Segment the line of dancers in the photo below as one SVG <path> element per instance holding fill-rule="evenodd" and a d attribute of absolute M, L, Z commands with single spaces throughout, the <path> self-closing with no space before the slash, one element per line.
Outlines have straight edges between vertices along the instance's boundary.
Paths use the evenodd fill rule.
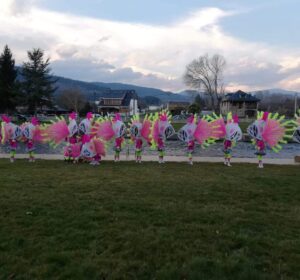
<path fill-rule="evenodd" d="M 68 120 L 62 117 L 58 117 L 49 124 L 40 124 L 37 118 L 33 117 L 30 122 L 26 122 L 20 125 L 15 125 L 7 115 L 1 115 L 0 142 L 9 146 L 10 162 L 14 163 L 16 151 L 20 142 L 25 143 L 28 154 L 29 163 L 36 161 L 34 152 L 38 143 L 48 143 L 53 147 L 64 144 L 64 156 L 66 161 L 76 163 L 81 161 L 88 162 L 92 165 L 98 165 L 106 154 L 108 146 L 113 145 L 115 163 L 120 161 L 120 154 L 125 145 L 134 145 L 136 163 L 142 163 L 142 151 L 146 145 L 157 151 L 159 164 L 164 164 L 166 140 L 176 133 L 171 123 L 171 114 L 167 111 L 162 111 L 155 114 L 147 115 L 142 119 L 137 115 L 133 116 L 127 128 L 118 112 L 112 117 L 102 117 L 94 118 L 93 113 L 87 113 L 86 117 L 78 124 L 77 119 L 77 114 L 73 112 L 68 116 Z M 178 138 L 186 144 L 187 162 L 193 165 L 193 154 L 198 144 L 202 148 L 206 148 L 219 140 L 223 140 L 224 165 L 230 167 L 231 163 L 232 152 L 237 142 L 241 140 L 243 135 L 239 123 L 238 116 L 228 113 L 225 119 L 215 114 L 204 116 L 200 118 L 196 115 L 192 115 L 187 119 L 187 123 L 177 132 Z M 258 167 L 263 169 L 263 158 L 266 154 L 267 147 L 278 153 L 291 137 L 300 144 L 300 110 L 293 120 L 286 121 L 284 116 L 280 116 L 276 113 L 258 112 L 256 120 L 246 130 L 252 140 L 258 160 Z"/>

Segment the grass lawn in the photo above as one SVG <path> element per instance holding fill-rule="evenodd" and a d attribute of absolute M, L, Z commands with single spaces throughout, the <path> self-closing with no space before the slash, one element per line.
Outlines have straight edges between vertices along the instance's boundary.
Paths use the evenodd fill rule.
<path fill-rule="evenodd" d="M 298 166 L 266 166 L 264 170 L 257 169 L 256 165 L 239 164 L 227 169 L 220 164 L 196 164 L 192 167 L 182 163 L 168 163 L 164 165 L 153 163 L 137 164 L 124 162 L 117 164 L 106 162 L 96 168 L 86 165 L 74 165 L 56 161 L 39 161 L 33 164 L 18 160 L 14 165 L 0 159 L 0 279 L 185 279 L 300 279 L 300 170 Z"/>

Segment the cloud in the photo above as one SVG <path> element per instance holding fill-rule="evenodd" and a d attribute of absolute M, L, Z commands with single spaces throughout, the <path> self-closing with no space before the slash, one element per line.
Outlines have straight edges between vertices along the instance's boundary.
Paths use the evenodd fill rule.
<path fill-rule="evenodd" d="M 68 77 L 71 77 L 75 79 L 83 80 L 92 82 L 96 81 L 128 83 L 132 83 L 136 85 L 151 87 L 161 87 L 167 89 L 174 89 L 181 85 L 181 79 L 167 79 L 158 76 L 154 74 L 145 74 L 141 72 L 136 71 L 129 67 L 118 68 L 104 61 L 92 61 L 89 59 L 82 59 L 72 58 L 68 57 L 68 59 L 63 59 L 57 60 L 52 63 L 52 68 L 57 75 Z"/>
<path fill-rule="evenodd" d="M 227 11 L 213 7 L 200 9 L 175 22 L 168 25 L 153 25 L 113 21 L 72 15 L 40 9 L 35 5 L 35 1 L 19 0 L 1 0 L 0 5 L 0 44 L 9 44 L 19 63 L 26 59 L 26 51 L 34 47 L 41 47 L 46 51 L 46 55 L 51 57 L 53 71 L 58 75 L 89 81 L 118 82 L 130 83 L 161 88 L 167 90 L 179 91 L 185 88 L 182 77 L 186 65 L 195 58 L 206 53 L 212 54 L 217 53 L 221 54 L 227 59 L 227 66 L 225 74 L 228 89 L 238 88 L 249 89 L 276 87 L 283 85 L 288 89 L 300 89 L 297 79 L 299 75 L 299 58 L 300 50 L 290 49 L 282 49 L 259 42 L 248 42 L 232 36 L 223 30 L 220 22 L 222 18 L 234 15 L 239 11 Z"/>
<path fill-rule="evenodd" d="M 0 8 L 3 14 L 5 14 L 11 16 L 18 16 L 30 12 L 32 6 L 35 4 L 36 0 L 2 0 L 0 4 Z"/>

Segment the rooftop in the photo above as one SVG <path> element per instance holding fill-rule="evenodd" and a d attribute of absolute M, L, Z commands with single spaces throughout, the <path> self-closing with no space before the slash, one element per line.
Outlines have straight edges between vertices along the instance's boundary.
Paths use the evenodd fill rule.
<path fill-rule="evenodd" d="M 222 100 L 223 101 L 240 102 L 258 102 L 261 100 L 248 93 L 244 92 L 240 90 L 238 90 L 238 91 L 234 93 L 230 93 L 226 94 Z"/>

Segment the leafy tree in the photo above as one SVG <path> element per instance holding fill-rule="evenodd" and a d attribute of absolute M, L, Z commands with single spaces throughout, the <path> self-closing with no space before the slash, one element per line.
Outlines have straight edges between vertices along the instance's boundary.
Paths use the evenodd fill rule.
<path fill-rule="evenodd" d="M 204 108 L 206 104 L 205 105 L 205 101 L 199 94 L 195 97 L 194 102 L 194 103 L 198 105 L 200 108 L 201 109 L 203 109 Z"/>
<path fill-rule="evenodd" d="M 44 61 L 44 52 L 40 49 L 33 49 L 32 51 L 28 51 L 28 55 L 29 61 L 24 63 L 23 62 L 22 73 L 23 79 L 22 86 L 27 102 L 29 111 L 36 113 L 37 109 L 45 106 L 52 107 L 52 95 L 56 89 L 53 85 L 57 82 L 51 76 L 50 59 L 48 58 Z"/>
<path fill-rule="evenodd" d="M 85 116 L 87 113 L 92 111 L 93 109 L 90 103 L 91 102 L 86 102 L 84 106 L 80 112 L 81 117 L 82 116 Z"/>
<path fill-rule="evenodd" d="M 199 114 L 201 109 L 199 105 L 200 104 L 194 103 L 190 105 L 188 109 L 188 112 L 193 114 L 197 114 L 195 113 Z"/>
<path fill-rule="evenodd" d="M 61 106 L 71 111 L 79 112 L 83 109 L 87 102 L 85 97 L 79 89 L 73 88 L 71 88 L 63 90 L 57 99 L 57 103 Z"/>
<path fill-rule="evenodd" d="M 223 74 L 226 62 L 223 56 L 216 54 L 210 58 L 208 55 L 201 56 L 197 59 L 195 59 L 190 63 L 186 66 L 186 70 L 184 76 L 184 80 L 185 84 L 191 88 L 199 90 L 199 91 L 203 89 L 209 96 L 211 100 L 211 105 L 213 110 L 219 110 L 220 100 L 220 95 L 224 93 Z"/>
<path fill-rule="evenodd" d="M 145 96 L 145 97 L 141 99 L 148 105 L 152 105 L 157 106 L 161 105 L 161 100 L 159 98 L 152 96 Z"/>
<path fill-rule="evenodd" d="M 0 112 L 7 113 L 14 110 L 16 105 L 17 84 L 16 80 L 17 76 L 17 71 L 15 67 L 15 61 L 10 50 L 7 44 L 4 48 L 3 52 L 0 57 Z"/>

